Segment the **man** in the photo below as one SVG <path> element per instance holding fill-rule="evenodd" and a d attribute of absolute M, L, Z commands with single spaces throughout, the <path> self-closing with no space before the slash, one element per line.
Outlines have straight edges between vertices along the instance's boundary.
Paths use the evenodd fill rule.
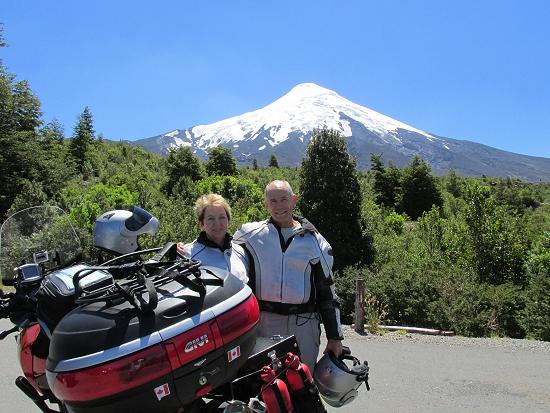
<path fill-rule="evenodd" d="M 296 197 L 287 181 L 271 181 L 266 187 L 264 204 L 271 216 L 269 220 L 244 224 L 234 235 L 234 242 L 242 244 L 249 254 L 250 264 L 249 283 L 255 293 L 260 305 L 261 312 L 258 336 L 269 337 L 276 334 L 285 335 L 295 334 L 304 361 L 312 370 L 317 360 L 320 341 L 320 326 L 319 315 L 323 322 L 328 342 L 324 352 L 331 351 L 338 357 L 342 351 L 342 333 L 338 304 L 332 274 L 332 250 L 329 244 L 310 222 L 293 214 L 296 203 Z"/>

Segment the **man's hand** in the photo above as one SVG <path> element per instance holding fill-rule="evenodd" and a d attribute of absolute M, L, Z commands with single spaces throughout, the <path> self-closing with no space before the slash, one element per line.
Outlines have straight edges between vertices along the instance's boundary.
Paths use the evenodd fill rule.
<path fill-rule="evenodd" d="M 342 341 L 340 340 L 332 339 L 328 339 L 326 347 L 323 353 L 324 354 L 325 354 L 329 351 L 333 351 L 331 352 L 337 357 L 339 357 L 342 353 Z"/>

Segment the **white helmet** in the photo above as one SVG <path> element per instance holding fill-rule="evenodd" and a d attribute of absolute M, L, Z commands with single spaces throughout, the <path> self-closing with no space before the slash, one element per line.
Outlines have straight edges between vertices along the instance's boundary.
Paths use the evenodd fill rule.
<path fill-rule="evenodd" d="M 158 231 L 159 225 L 158 219 L 143 209 L 135 206 L 130 211 L 124 210 L 115 210 L 107 212 L 97 218 L 93 230 L 93 242 L 94 246 L 112 253 L 119 255 L 127 254 L 138 250 L 138 235 L 147 234 L 153 235 Z"/>
<path fill-rule="evenodd" d="M 349 348 L 344 347 L 342 355 L 338 358 L 330 351 L 321 358 L 314 367 L 314 381 L 324 401 L 331 406 L 336 407 L 340 407 L 349 403 L 356 398 L 360 386 L 364 381 L 369 391 L 368 380 L 369 367 L 367 361 L 361 362 L 356 358 L 352 356 Z M 350 369 L 343 360 L 349 360 L 353 361 L 353 365 Z"/>

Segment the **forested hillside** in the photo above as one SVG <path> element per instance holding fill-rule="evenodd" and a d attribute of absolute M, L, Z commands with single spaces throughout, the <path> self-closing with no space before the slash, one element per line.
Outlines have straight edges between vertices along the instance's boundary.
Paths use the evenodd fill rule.
<path fill-rule="evenodd" d="M 26 81 L 18 80 L 1 64 L 0 69 L 0 216 L 2 220 L 21 208 L 48 203 L 57 205 L 69 212 L 85 245 L 89 261 L 98 257 L 91 247 L 91 230 L 96 217 L 108 210 L 138 205 L 148 210 L 159 218 L 161 225 L 157 236 L 142 240 L 143 246 L 160 245 L 168 241 L 191 241 L 199 232 L 192 207 L 198 195 L 210 192 L 221 193 L 233 207 L 232 232 L 246 221 L 265 219 L 267 215 L 263 207 L 263 188 L 272 179 L 287 179 L 298 194 L 298 213 L 311 220 L 328 239 L 335 251 L 336 284 L 346 322 L 352 322 L 355 279 L 364 278 L 367 289 L 366 322 L 374 326 L 380 321 L 453 330 L 460 334 L 475 336 L 502 335 L 550 340 L 550 184 L 534 184 L 503 178 L 465 178 L 452 173 L 445 177 L 435 177 L 426 162 L 415 157 L 405 169 L 382 165 L 380 154 L 372 154 L 370 172 L 359 172 L 347 151 L 347 142 L 334 131 L 321 130 L 312 141 L 300 168 L 280 168 L 274 155 L 267 166 L 254 163 L 251 168 L 237 168 L 231 151 L 221 148 L 212 149 L 206 163 L 195 157 L 189 148 L 180 148 L 163 158 L 127 144 L 107 142 L 94 132 L 92 109 L 85 107 L 71 131 L 65 132 L 56 121 L 43 124 L 39 100 Z"/>

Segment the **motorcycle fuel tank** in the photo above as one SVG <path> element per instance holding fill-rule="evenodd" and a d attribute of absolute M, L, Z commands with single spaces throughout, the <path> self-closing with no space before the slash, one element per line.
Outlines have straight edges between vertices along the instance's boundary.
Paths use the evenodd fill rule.
<path fill-rule="evenodd" d="M 70 412 L 167 412 L 175 410 L 234 378 L 247 359 L 255 343 L 255 332 L 259 317 L 259 307 L 251 289 L 232 274 L 214 267 L 202 267 L 200 277 L 205 281 L 206 293 L 201 294 L 174 280 L 158 288 L 159 302 L 153 312 L 144 313 L 126 301 L 115 303 L 97 302 L 81 306 L 68 313 L 57 325 L 52 335 L 49 354 L 46 366 L 49 385 L 56 397 L 64 401 Z M 222 279 L 223 283 L 209 282 Z"/>

